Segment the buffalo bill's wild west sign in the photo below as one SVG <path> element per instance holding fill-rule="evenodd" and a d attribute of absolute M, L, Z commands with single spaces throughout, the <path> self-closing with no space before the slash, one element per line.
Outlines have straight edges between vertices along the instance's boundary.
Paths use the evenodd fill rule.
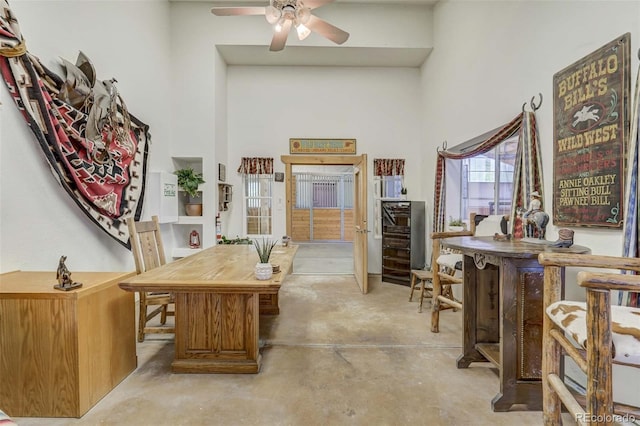
<path fill-rule="evenodd" d="M 356 139 L 292 139 L 290 141 L 290 154 L 356 154 Z"/>
<path fill-rule="evenodd" d="M 625 158 L 629 127 L 630 47 L 630 34 L 627 33 L 554 75 L 554 171 L 553 216 L 555 225 L 615 227 L 621 227 L 623 210 Z"/>

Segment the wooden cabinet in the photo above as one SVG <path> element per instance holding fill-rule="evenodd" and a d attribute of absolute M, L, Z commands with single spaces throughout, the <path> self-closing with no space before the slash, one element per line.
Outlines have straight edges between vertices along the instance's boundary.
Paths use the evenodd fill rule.
<path fill-rule="evenodd" d="M 382 238 L 382 281 L 410 286 L 411 269 L 422 269 L 425 265 L 425 201 L 383 201 L 381 202 Z"/>
<path fill-rule="evenodd" d="M 134 310 L 134 294 L 126 292 L 118 288 L 118 282 L 136 274 L 117 272 L 78 272 L 72 274 L 72 280 L 83 283 L 81 288 L 67 292 L 52 289 L 56 279 L 56 272 L 16 272 L 0 274 L 0 406 L 8 415 L 16 417 L 81 417 L 137 367 Z"/>

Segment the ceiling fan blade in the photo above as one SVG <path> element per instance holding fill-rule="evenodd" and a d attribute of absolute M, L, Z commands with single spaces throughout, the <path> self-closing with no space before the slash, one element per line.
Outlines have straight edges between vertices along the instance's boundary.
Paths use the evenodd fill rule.
<path fill-rule="evenodd" d="M 283 50 L 290 30 L 292 25 L 292 20 L 285 20 L 283 24 L 282 28 L 280 32 L 275 31 L 270 47 L 269 51 L 279 51 Z"/>
<path fill-rule="evenodd" d="M 310 9 L 314 9 L 333 2 L 335 0 L 303 0 L 303 2 L 304 6 L 309 8 Z"/>
<path fill-rule="evenodd" d="M 311 14 L 309 21 L 305 24 L 310 30 L 315 32 L 321 35 L 337 44 L 342 44 L 347 41 L 350 34 L 317 17 Z"/>
<path fill-rule="evenodd" d="M 215 7 L 211 9 L 211 13 L 217 16 L 225 16 L 248 15 L 265 15 L 265 7 Z"/>

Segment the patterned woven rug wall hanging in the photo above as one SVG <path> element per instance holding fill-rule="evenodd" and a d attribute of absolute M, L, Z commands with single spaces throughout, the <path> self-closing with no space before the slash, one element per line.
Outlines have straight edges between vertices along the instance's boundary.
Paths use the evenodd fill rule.
<path fill-rule="evenodd" d="M 38 58 L 28 52 L 17 21 L 6 0 L 1 0 L 0 5 L 0 69 L 8 89 L 16 104 L 36 138 L 58 182 L 81 210 L 101 229 L 125 247 L 130 248 L 126 218 L 133 215 L 138 221 L 142 209 L 150 136 L 146 125 L 129 113 L 115 86 L 116 80 L 97 81 L 95 69 L 87 57 L 81 52 L 75 64 L 62 60 L 67 74 L 62 78 L 42 65 Z"/>

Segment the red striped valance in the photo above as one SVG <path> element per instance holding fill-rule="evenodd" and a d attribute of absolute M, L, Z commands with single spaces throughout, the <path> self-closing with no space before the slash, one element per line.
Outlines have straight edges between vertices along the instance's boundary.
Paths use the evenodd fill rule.
<path fill-rule="evenodd" d="M 273 158 L 253 157 L 243 157 L 240 165 L 237 171 L 242 174 L 273 174 L 273 164 L 274 160 Z"/>
<path fill-rule="evenodd" d="M 404 171 L 405 159 L 374 159 L 374 176 L 395 176 L 397 175 L 404 176 Z"/>

